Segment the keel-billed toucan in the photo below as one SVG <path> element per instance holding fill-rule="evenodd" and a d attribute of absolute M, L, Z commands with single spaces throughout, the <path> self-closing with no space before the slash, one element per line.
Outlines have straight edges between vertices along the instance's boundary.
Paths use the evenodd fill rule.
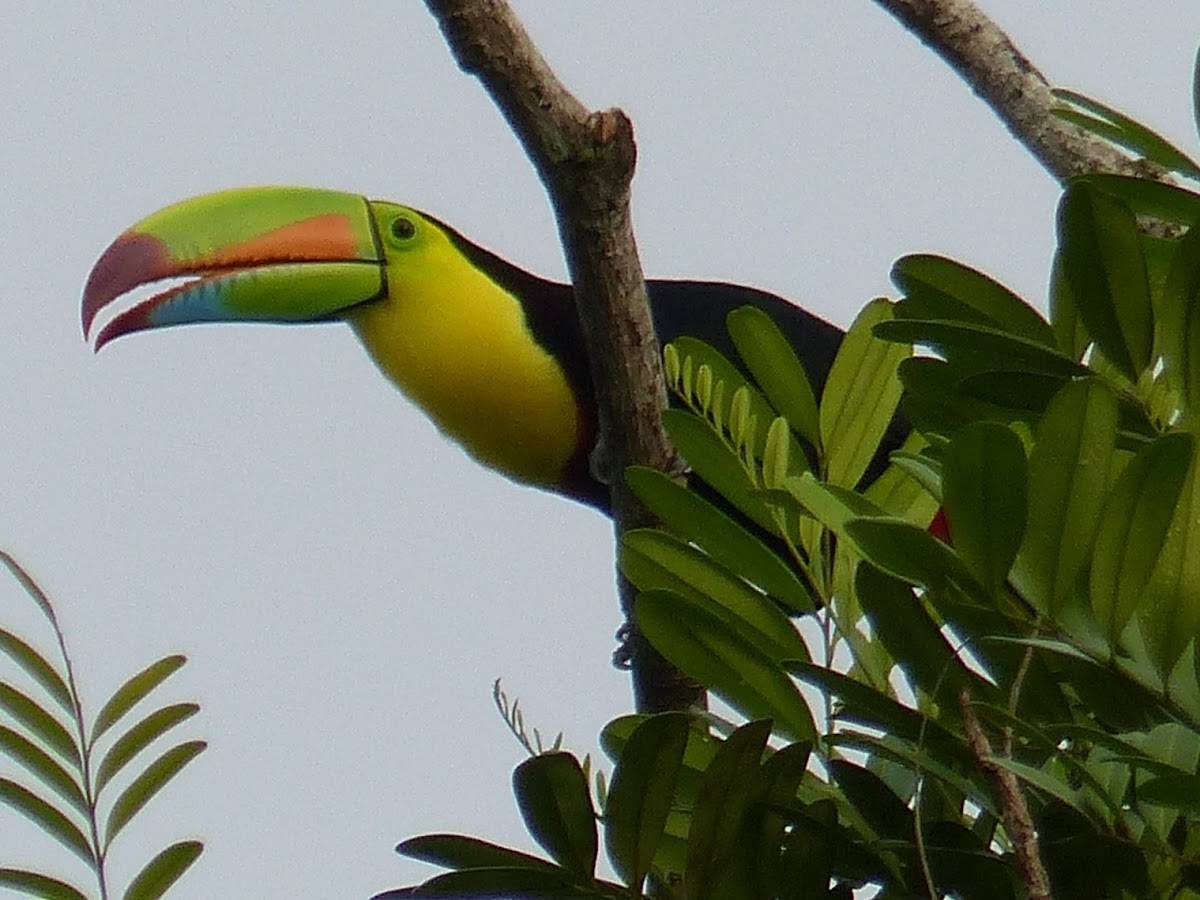
<path fill-rule="evenodd" d="M 96 349 L 116 337 L 146 328 L 207 321 L 257 321 L 291 323 L 346 320 L 381 370 L 446 433 L 482 463 L 519 480 L 607 510 L 610 490 L 591 476 L 587 460 L 598 433 L 588 361 L 570 286 L 538 278 L 472 243 L 435 218 L 405 206 L 327 190 L 271 187 L 233 190 L 202 196 L 165 208 L 129 228 L 106 249 L 91 272 L 83 295 L 82 318 L 86 335 L 103 308 L 133 289 L 164 278 L 191 278 L 115 315 L 97 332 Z M 697 336 L 728 355 L 734 354 L 724 323 L 729 312 L 748 303 L 768 312 L 791 341 L 819 395 L 843 335 L 840 329 L 777 296 L 747 287 L 711 282 L 649 281 L 648 290 L 656 332 L 663 344 L 682 335 Z"/>

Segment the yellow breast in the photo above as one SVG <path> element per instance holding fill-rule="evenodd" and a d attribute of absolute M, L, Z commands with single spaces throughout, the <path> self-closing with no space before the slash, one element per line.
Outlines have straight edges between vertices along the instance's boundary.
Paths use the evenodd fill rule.
<path fill-rule="evenodd" d="M 368 352 L 385 375 L 430 416 L 440 430 L 461 444 L 475 459 L 517 480 L 543 486 L 558 483 L 579 441 L 579 412 L 574 394 L 559 363 L 532 338 L 520 302 L 469 263 L 435 226 L 428 226 L 436 231 L 425 239 L 419 253 L 388 255 L 388 297 L 355 308 L 348 319 Z"/>

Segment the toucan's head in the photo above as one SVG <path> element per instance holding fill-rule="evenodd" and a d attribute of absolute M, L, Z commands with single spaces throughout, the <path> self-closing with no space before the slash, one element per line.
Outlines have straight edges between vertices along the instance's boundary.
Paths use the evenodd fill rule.
<path fill-rule="evenodd" d="M 344 315 L 349 308 L 386 297 L 388 290 L 387 260 L 389 251 L 413 242 L 425 221 L 421 214 L 392 203 L 372 202 L 359 195 L 309 188 L 268 187 L 236 189 L 197 197 L 162 209 L 126 230 L 104 251 L 88 278 L 81 307 L 84 333 L 89 334 L 98 314 L 122 296 L 139 287 L 167 279 L 186 279 L 114 316 L 96 335 L 96 349 L 119 336 L 153 327 L 209 321 L 256 321 L 293 323 L 326 320 Z"/>
<path fill-rule="evenodd" d="M 99 316 L 135 289 L 164 281 L 161 292 L 110 315 L 95 335 L 97 349 L 119 336 L 151 328 L 198 322 L 248 322 L 302 323 L 344 319 L 350 323 L 379 368 L 447 433 L 480 461 L 515 478 L 599 504 L 603 498 L 587 472 L 586 455 L 594 439 L 595 421 L 585 359 L 568 287 L 538 279 L 469 242 L 439 221 L 410 207 L 322 189 L 269 187 L 231 190 L 197 197 L 162 209 L 127 229 L 104 251 L 87 280 L 81 307 L 84 336 L 91 334 Z"/>

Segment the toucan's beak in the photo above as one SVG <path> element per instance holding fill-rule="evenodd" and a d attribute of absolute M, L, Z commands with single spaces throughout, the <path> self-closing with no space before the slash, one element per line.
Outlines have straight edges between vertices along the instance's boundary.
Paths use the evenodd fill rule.
<path fill-rule="evenodd" d="M 87 337 L 98 313 L 129 290 L 163 279 L 191 278 L 115 315 L 96 335 L 96 350 L 118 336 L 154 327 L 195 322 L 222 321 L 304 322 L 331 318 L 348 307 L 383 296 L 386 290 L 385 266 L 367 200 L 362 196 L 318 189 L 269 187 L 233 190 L 200 196 L 160 210 L 125 231 L 104 251 L 89 275 L 82 300 L 82 325 Z"/>

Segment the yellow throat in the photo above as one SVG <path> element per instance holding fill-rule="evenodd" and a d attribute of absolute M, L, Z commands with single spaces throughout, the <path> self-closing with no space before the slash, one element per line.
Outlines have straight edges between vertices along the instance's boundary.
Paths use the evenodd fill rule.
<path fill-rule="evenodd" d="M 436 223 L 412 210 L 388 204 L 372 204 L 378 215 L 400 212 L 413 220 L 417 232 L 399 247 L 385 243 L 387 256 L 387 296 L 352 309 L 347 318 L 380 370 L 432 419 L 441 431 L 462 445 L 476 460 L 519 481 L 541 485 L 558 484 L 580 440 L 580 416 L 575 394 L 558 361 L 533 338 L 521 303 L 470 262 Z"/>

